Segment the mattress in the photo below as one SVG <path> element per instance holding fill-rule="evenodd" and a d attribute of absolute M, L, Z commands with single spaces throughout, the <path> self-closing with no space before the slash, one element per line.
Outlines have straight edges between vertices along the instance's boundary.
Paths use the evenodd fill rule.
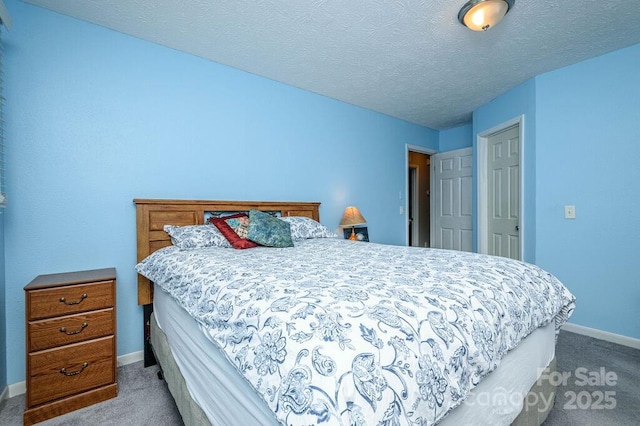
<path fill-rule="evenodd" d="M 213 425 L 274 425 L 278 423 L 273 413 L 262 398 L 234 367 L 211 338 L 191 316 L 176 302 L 174 298 L 159 287 L 154 287 L 154 317 L 166 336 L 174 359 L 185 381 L 189 394 L 202 410 Z M 511 424 L 521 411 L 527 393 L 553 359 L 555 354 L 555 328 L 553 322 L 534 331 L 515 348 L 505 355 L 497 369 L 471 390 L 468 398 L 438 423 L 442 425 L 474 425 L 481 424 L 504 425 Z M 548 410 L 552 401 L 548 399 L 536 402 L 542 403 L 541 408 Z M 238 418 L 237 413 L 242 413 L 242 419 Z"/>

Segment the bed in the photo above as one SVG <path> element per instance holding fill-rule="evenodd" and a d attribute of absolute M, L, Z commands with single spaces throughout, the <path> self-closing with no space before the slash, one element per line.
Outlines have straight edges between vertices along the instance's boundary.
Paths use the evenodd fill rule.
<path fill-rule="evenodd" d="M 205 224 L 208 212 L 267 211 L 293 226 L 309 219 L 319 227 L 319 203 L 136 200 L 138 251 L 138 303 L 145 306 L 145 348 L 156 356 L 185 424 L 481 424 L 542 424 L 553 404 L 555 390 L 545 378 L 555 366 L 555 332 L 567 320 L 574 307 L 574 297 L 556 278 L 531 264 L 468 253 L 353 242 L 331 237 L 329 229 L 309 237 L 304 227 L 295 229 L 294 248 L 257 247 L 245 251 L 216 246 L 182 248 L 165 230 L 166 225 L 184 230 L 193 225 L 208 232 L 214 227 Z"/>

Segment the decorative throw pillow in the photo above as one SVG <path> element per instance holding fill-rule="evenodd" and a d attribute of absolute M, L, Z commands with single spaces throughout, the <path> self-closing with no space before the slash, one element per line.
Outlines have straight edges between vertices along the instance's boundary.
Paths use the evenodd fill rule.
<path fill-rule="evenodd" d="M 338 234 L 334 233 L 325 226 L 310 218 L 299 216 L 280 217 L 280 220 L 290 223 L 292 240 L 293 239 L 326 238 L 337 238 Z"/>
<path fill-rule="evenodd" d="M 194 249 L 210 247 L 223 247 L 230 248 L 231 245 L 215 226 L 209 225 L 193 225 L 183 226 L 165 225 L 163 229 L 171 238 L 172 244 L 181 249 Z"/>
<path fill-rule="evenodd" d="M 284 247 L 292 247 L 293 245 L 289 223 L 283 221 L 269 214 L 255 210 L 250 210 L 249 215 L 249 219 L 248 238 L 253 241 L 263 246 L 283 248 Z"/>
<path fill-rule="evenodd" d="M 248 231 L 250 223 L 250 218 L 244 212 L 223 217 L 209 219 L 210 223 L 212 223 L 228 241 L 231 245 L 233 247 L 237 249 L 244 249 L 256 247 L 256 243 L 247 239 Z"/>

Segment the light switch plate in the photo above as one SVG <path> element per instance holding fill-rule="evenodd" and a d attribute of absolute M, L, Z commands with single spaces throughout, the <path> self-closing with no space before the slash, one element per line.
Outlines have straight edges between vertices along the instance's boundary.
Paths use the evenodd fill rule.
<path fill-rule="evenodd" d="M 564 206 L 565 214 L 565 219 L 575 219 L 576 217 L 576 209 L 574 205 L 566 205 Z"/>

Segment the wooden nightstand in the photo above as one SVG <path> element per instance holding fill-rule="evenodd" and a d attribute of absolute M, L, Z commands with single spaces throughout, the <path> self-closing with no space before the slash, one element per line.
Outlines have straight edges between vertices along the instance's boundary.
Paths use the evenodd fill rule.
<path fill-rule="evenodd" d="M 40 275 L 25 287 L 26 339 L 26 409 L 23 417 L 24 425 L 29 425 L 115 397 L 117 393 L 116 308 L 116 272 L 114 268 L 47 275 Z"/>

